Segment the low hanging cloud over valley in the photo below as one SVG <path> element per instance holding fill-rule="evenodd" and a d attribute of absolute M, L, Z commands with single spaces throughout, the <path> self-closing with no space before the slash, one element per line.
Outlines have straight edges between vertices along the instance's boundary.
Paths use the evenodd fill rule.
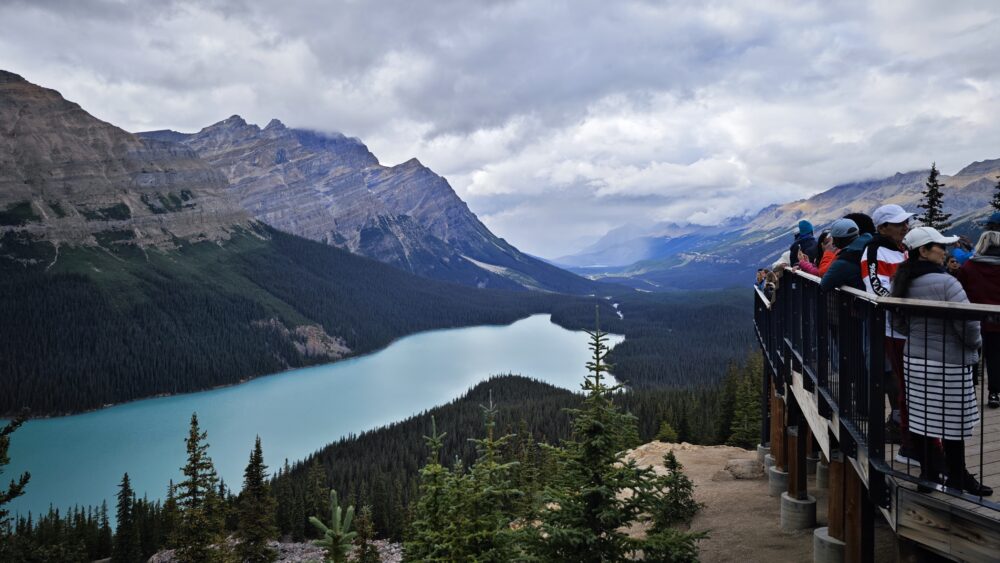
<path fill-rule="evenodd" d="M 0 1 L 0 67 L 62 93 L 99 118 L 132 131 L 169 128 L 190 133 L 235 113 L 262 126 L 275 117 L 293 127 L 339 132 L 362 139 L 384 165 L 416 158 L 443 176 L 492 230 L 527 252 L 549 257 L 571 253 L 620 225 L 666 221 L 712 225 L 775 203 L 802 198 L 839 183 L 929 167 L 933 160 L 948 174 L 973 161 L 1000 157 L 1000 63 L 999 7 L 993 2 L 716 2 L 344 1 L 298 0 L 279 3 L 243 0 L 137 2 L 121 1 Z"/>

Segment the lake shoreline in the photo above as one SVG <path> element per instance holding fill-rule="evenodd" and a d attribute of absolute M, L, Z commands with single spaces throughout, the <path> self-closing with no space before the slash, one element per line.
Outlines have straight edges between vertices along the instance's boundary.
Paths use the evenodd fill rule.
<path fill-rule="evenodd" d="M 509 323 L 464 325 L 460 325 L 419 331 L 394 338 L 383 346 L 358 354 L 347 355 L 330 361 L 326 361 L 294 367 L 289 367 L 280 371 L 250 376 L 233 383 L 222 384 L 196 390 L 173 393 L 160 393 L 114 403 L 107 403 L 99 407 L 66 412 L 46 413 L 35 415 L 32 411 L 25 420 L 40 420 L 64 418 L 99 412 L 124 405 L 165 398 L 204 393 L 243 385 L 252 381 L 273 376 L 277 376 L 298 370 L 331 365 L 367 357 L 381 352 L 398 342 L 414 336 L 427 334 L 436 332 L 479 327 L 505 327 L 537 315 L 548 315 L 550 323 L 569 331 L 581 331 L 586 329 L 571 328 L 552 321 L 552 313 L 531 313 L 526 316 L 515 319 Z M 14 418 L 19 413 L 7 413 L 0 415 L 0 424 L 5 424 Z M 621 336 L 624 340 L 624 335 L 619 335 L 607 333 L 611 336 Z"/>

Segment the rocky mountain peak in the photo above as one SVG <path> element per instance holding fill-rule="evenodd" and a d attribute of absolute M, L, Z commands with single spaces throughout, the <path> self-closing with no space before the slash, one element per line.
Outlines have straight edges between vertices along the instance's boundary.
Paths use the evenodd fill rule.
<path fill-rule="evenodd" d="M 394 167 L 383 166 L 361 141 L 339 133 L 290 128 L 273 118 L 263 130 L 234 116 L 180 141 L 226 175 L 241 206 L 260 220 L 280 230 L 347 249 L 415 273 L 475 285 L 506 288 L 535 287 L 573 291 L 591 290 L 587 281 L 524 255 L 491 233 L 456 194 L 447 181 L 414 158 Z M 164 138 L 159 131 L 139 136 Z"/>
<path fill-rule="evenodd" d="M 0 121 L 7 128 L 0 136 L 0 237 L 9 232 L 61 244 L 100 244 L 113 239 L 115 244 L 172 245 L 176 239 L 226 239 L 230 227 L 247 223 L 249 218 L 225 195 L 226 177 L 213 170 L 191 150 L 154 139 L 143 139 L 95 118 L 57 92 L 33 84 L 11 73 L 3 73 L 0 82 Z"/>

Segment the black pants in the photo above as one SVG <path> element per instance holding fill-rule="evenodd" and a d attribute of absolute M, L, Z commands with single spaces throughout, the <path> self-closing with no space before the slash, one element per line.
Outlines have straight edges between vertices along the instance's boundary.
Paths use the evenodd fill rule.
<path fill-rule="evenodd" d="M 1000 332 L 984 332 L 982 334 L 983 343 L 982 352 L 982 359 L 988 375 L 988 389 L 989 393 L 1000 393 Z"/>
<path fill-rule="evenodd" d="M 911 432 L 911 439 L 921 458 L 921 469 L 920 478 L 936 482 L 940 481 L 937 475 L 944 473 L 948 479 L 962 482 L 967 471 L 965 456 L 965 449 L 964 440 L 942 440 L 943 450 L 943 457 L 941 450 L 934 444 L 934 439 Z"/>

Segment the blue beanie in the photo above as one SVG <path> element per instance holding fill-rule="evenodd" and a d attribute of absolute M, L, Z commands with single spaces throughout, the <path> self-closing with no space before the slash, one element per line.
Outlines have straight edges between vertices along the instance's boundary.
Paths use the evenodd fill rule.
<path fill-rule="evenodd" d="M 800 220 L 798 225 L 800 236 L 804 236 L 809 235 L 813 233 L 813 225 L 809 221 L 805 220 Z"/>

